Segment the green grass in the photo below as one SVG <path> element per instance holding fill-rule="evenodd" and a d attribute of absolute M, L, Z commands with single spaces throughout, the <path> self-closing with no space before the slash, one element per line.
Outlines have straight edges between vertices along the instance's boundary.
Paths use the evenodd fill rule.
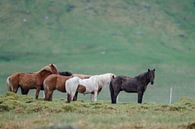
<path fill-rule="evenodd" d="M 80 101 L 69 103 L 65 103 L 65 100 L 60 100 L 58 99 L 51 102 L 47 102 L 42 100 L 35 100 L 32 98 L 27 96 L 17 95 L 13 93 L 8 93 L 5 95 L 0 97 L 0 128 L 22 129 L 45 128 L 64 128 L 70 126 L 75 127 L 80 129 L 101 128 L 105 129 L 114 128 L 163 128 L 172 129 L 183 128 L 187 128 L 187 126 L 192 126 L 195 118 L 195 101 L 191 99 L 187 98 L 182 98 L 177 102 L 171 105 L 152 103 L 145 103 L 141 105 L 134 103 L 122 103 L 113 105 L 106 101 L 100 101 L 95 103 Z"/>

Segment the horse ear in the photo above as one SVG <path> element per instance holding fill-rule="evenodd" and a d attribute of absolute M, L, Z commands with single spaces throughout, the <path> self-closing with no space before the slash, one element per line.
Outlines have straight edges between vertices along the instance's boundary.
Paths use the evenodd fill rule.
<path fill-rule="evenodd" d="M 55 67 L 54 64 L 50 64 L 50 66 L 54 68 Z"/>
<path fill-rule="evenodd" d="M 150 69 L 148 69 L 148 72 L 150 72 Z"/>

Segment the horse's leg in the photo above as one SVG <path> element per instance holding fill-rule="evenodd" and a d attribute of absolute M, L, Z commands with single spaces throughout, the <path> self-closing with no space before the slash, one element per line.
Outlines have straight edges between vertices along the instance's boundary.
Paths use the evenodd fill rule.
<path fill-rule="evenodd" d="M 17 93 L 19 86 L 15 87 L 13 87 L 13 91 L 11 92 Z"/>
<path fill-rule="evenodd" d="M 138 103 L 142 104 L 140 103 L 142 103 L 143 93 L 141 90 L 139 93 L 138 91 Z"/>
<path fill-rule="evenodd" d="M 73 97 L 73 101 L 77 101 L 78 94 L 78 90 L 75 94 L 74 99 Z"/>
<path fill-rule="evenodd" d="M 112 87 L 110 85 L 110 90 L 111 102 L 113 103 L 117 103 L 115 102 L 114 101 L 114 91 Z"/>
<path fill-rule="evenodd" d="M 101 87 L 98 91 L 98 94 L 101 92 L 102 88 Z"/>
<path fill-rule="evenodd" d="M 39 95 L 40 89 L 40 87 L 37 87 L 35 97 L 37 100 Z"/>
<path fill-rule="evenodd" d="M 45 97 L 44 101 L 45 100 L 48 101 L 49 100 L 48 91 L 46 88 L 44 91 Z"/>
<path fill-rule="evenodd" d="M 67 103 L 70 103 L 71 99 L 71 95 L 67 93 Z"/>
<path fill-rule="evenodd" d="M 94 91 L 93 102 L 96 102 L 97 101 L 97 97 L 98 91 Z"/>
<path fill-rule="evenodd" d="M 112 104 L 116 104 L 117 102 L 117 97 L 120 91 L 118 88 L 115 88 L 115 89 L 111 86 L 110 85 L 110 90 L 111 100 Z"/>
<path fill-rule="evenodd" d="M 113 85 L 112 81 L 110 84 L 110 88 L 111 102 L 112 104 L 116 104 L 117 100 L 117 97 L 120 91 L 120 86 L 116 84 Z"/>
<path fill-rule="evenodd" d="M 91 93 L 91 100 L 93 103 L 94 99 L 94 93 Z"/>
<path fill-rule="evenodd" d="M 25 89 L 21 88 L 21 92 L 23 95 L 27 95 L 29 91 L 29 89 Z"/>
<path fill-rule="evenodd" d="M 49 91 L 48 93 L 49 101 L 52 101 L 53 95 L 53 91 Z"/>
<path fill-rule="evenodd" d="M 115 104 L 117 103 L 117 98 L 120 91 L 121 90 L 116 90 L 118 91 L 115 91 L 113 96 L 112 99 L 112 103 Z"/>

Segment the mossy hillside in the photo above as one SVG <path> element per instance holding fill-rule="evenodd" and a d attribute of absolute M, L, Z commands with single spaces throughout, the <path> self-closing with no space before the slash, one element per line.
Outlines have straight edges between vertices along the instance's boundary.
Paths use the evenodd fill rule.
<path fill-rule="evenodd" d="M 4 96 L 0 96 L 0 111 L 3 112 L 10 111 L 14 111 L 23 113 L 28 112 L 39 112 L 43 111 L 56 112 L 79 112 L 83 111 L 84 112 L 86 111 L 91 112 L 99 110 L 101 110 L 104 112 L 120 112 L 120 110 L 123 112 L 130 110 L 139 111 L 174 111 L 183 112 L 195 109 L 195 101 L 191 99 L 187 98 L 182 98 L 177 102 L 173 104 L 169 105 L 164 104 L 150 103 L 139 104 L 133 103 L 123 103 L 117 104 L 115 105 L 105 101 L 106 102 L 102 101 L 95 103 L 89 102 L 79 101 L 68 103 L 64 100 L 57 99 L 50 102 L 51 101 L 45 101 L 41 99 L 40 100 L 36 100 L 31 97 L 17 94 L 9 92 Z"/>
<path fill-rule="evenodd" d="M 85 101 L 79 101 L 68 103 L 65 102 L 65 100 L 58 99 L 54 99 L 52 102 L 48 102 L 41 99 L 35 100 L 34 98 L 13 93 L 8 93 L 5 95 L 0 97 L 0 116 L 1 120 L 0 124 L 0 128 L 10 128 L 15 129 L 20 128 L 26 128 L 30 129 L 39 128 L 58 128 L 73 127 L 81 129 L 100 128 L 106 129 L 117 128 L 135 128 L 139 127 L 146 128 L 161 128 L 174 129 L 192 127 L 195 117 L 195 100 L 187 98 L 182 98 L 177 102 L 171 105 L 152 103 L 136 104 L 138 103 L 128 103 L 110 104 L 110 102 L 104 101 L 99 101 L 96 103 Z"/>

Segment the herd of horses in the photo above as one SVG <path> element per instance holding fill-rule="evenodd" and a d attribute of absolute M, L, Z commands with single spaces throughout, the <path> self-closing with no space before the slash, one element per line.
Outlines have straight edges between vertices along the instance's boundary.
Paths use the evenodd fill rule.
<path fill-rule="evenodd" d="M 45 66 L 38 71 L 37 72 L 27 73 L 15 73 L 11 75 L 8 77 L 6 82 L 8 87 L 8 91 L 17 93 L 17 92 L 20 87 L 22 95 L 27 95 L 30 89 L 34 89 L 36 90 L 35 94 L 35 98 L 38 99 L 40 90 L 44 90 L 44 96 L 45 96 L 44 100 L 48 101 L 52 101 L 53 96 L 53 92 L 56 90 L 66 93 L 67 93 L 67 102 L 76 101 L 77 99 L 78 93 L 87 94 L 91 94 L 91 100 L 96 103 L 98 94 L 101 92 L 102 88 L 109 87 L 110 91 L 111 99 L 111 101 L 114 105 L 117 101 L 117 97 L 120 92 L 120 91 L 124 91 L 132 93 L 137 93 L 138 95 L 138 103 L 142 103 L 142 99 L 145 91 L 149 83 L 153 84 L 154 83 L 155 73 L 155 69 L 150 70 L 149 68 L 147 72 L 134 77 L 122 76 L 116 76 L 115 74 L 111 73 L 96 75 L 75 74 L 70 72 L 58 72 L 58 70 L 55 64 L 50 64 L 46 66 Z"/>

